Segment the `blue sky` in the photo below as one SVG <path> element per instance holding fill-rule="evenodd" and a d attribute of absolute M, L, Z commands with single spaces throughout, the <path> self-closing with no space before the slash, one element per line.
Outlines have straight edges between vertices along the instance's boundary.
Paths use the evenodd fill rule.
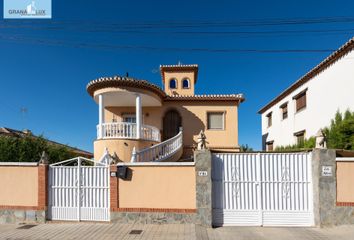
<path fill-rule="evenodd" d="M 227 93 L 245 93 L 246 100 L 239 109 L 239 139 L 241 144 L 247 144 L 256 149 L 261 149 L 261 133 L 260 116 L 256 113 L 259 109 L 331 53 L 325 51 L 294 53 L 265 53 L 215 52 L 209 50 L 221 49 L 260 49 L 283 50 L 296 49 L 325 50 L 336 49 L 352 37 L 354 30 L 354 21 L 329 23 L 244 26 L 211 26 L 210 23 L 216 23 L 254 21 L 259 23 L 284 19 L 304 19 L 353 17 L 354 1 L 183 1 L 69 1 L 61 0 L 52 2 L 52 20 L 0 20 L 0 125 L 18 129 L 30 129 L 36 134 L 42 134 L 51 139 L 92 151 L 98 116 L 98 108 L 86 91 L 86 84 L 91 80 L 102 76 L 123 75 L 127 72 L 133 77 L 147 80 L 161 86 L 161 78 L 157 70 L 160 64 L 174 64 L 180 61 L 186 64 L 199 64 L 199 77 L 195 92 L 202 94 Z M 198 23 L 198 27 L 161 28 L 156 25 L 170 23 Z M 265 32 L 272 32 L 268 34 L 247 34 L 238 32 Z M 202 48 L 210 51 L 186 51 L 193 48 Z M 137 25 L 146 24 L 151 27 L 136 28 Z M 129 26 L 122 30 L 116 26 Z M 284 31 L 298 31 L 295 33 L 284 33 Z M 27 112 L 21 112 L 21 108 L 26 108 Z"/>

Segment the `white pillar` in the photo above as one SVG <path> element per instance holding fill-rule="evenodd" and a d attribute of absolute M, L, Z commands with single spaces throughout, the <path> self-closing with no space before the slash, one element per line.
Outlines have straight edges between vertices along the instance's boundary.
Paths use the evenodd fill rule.
<path fill-rule="evenodd" d="M 142 110 L 141 97 L 138 93 L 136 96 L 136 119 L 137 133 L 136 138 L 139 139 L 141 138 L 142 119 Z"/>
<path fill-rule="evenodd" d="M 102 125 L 104 122 L 104 99 L 102 94 L 101 93 L 98 97 L 99 103 L 99 129 L 98 138 L 103 138 L 104 134 L 102 133 L 104 133 L 104 129 Z"/>

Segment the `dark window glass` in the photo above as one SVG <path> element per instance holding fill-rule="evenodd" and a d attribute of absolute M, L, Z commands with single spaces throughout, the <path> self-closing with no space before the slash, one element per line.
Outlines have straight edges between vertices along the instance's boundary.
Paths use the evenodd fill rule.
<path fill-rule="evenodd" d="M 169 83 L 170 90 L 171 89 L 176 89 L 177 87 L 177 83 L 176 79 L 171 79 Z"/>
<path fill-rule="evenodd" d="M 267 116 L 268 124 L 267 122 L 268 127 L 272 126 L 272 113 L 269 113 Z"/>
<path fill-rule="evenodd" d="M 297 144 L 301 147 L 303 147 L 305 138 L 304 137 L 304 133 L 300 134 L 296 136 L 297 138 Z"/>
<path fill-rule="evenodd" d="M 182 83 L 184 89 L 186 89 L 190 88 L 189 84 L 189 80 L 188 79 L 184 79 L 183 81 L 183 85 Z"/>
<path fill-rule="evenodd" d="M 286 104 L 285 106 L 283 106 L 281 107 L 282 115 L 282 119 L 286 119 L 288 116 L 288 108 Z"/>

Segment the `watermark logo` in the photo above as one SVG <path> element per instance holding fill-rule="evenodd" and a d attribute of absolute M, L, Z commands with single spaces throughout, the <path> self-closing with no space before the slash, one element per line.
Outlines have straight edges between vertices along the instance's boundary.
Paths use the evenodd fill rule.
<path fill-rule="evenodd" d="M 35 0 L 37 1 L 31 0 L 4 0 L 4 7 L 3 5 L 4 17 L 6 19 L 12 19 L 31 18 L 35 18 L 50 19 L 52 14 L 51 11 L 52 11 L 51 6 L 51 0 Z"/>

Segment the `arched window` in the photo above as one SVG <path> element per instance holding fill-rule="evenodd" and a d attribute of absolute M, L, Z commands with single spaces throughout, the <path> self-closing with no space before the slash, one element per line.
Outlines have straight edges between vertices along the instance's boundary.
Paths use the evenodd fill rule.
<path fill-rule="evenodd" d="M 183 89 L 189 89 L 190 88 L 190 84 L 189 79 L 187 79 L 187 78 L 183 80 L 182 85 Z"/>
<path fill-rule="evenodd" d="M 177 83 L 176 79 L 171 79 L 169 83 L 169 88 L 172 89 L 176 89 L 177 87 Z"/>

